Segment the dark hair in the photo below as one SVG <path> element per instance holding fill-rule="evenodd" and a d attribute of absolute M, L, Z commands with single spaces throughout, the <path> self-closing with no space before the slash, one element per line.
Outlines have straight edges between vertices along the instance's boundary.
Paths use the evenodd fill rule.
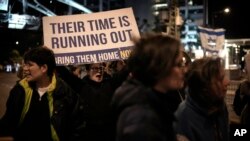
<path fill-rule="evenodd" d="M 79 66 L 69 65 L 68 67 L 71 72 L 74 72 L 78 67 Z"/>
<path fill-rule="evenodd" d="M 221 70 L 222 65 L 221 60 L 220 58 L 202 58 L 204 59 L 199 59 L 193 62 L 190 67 L 188 74 L 188 82 L 189 94 L 199 105 L 208 107 L 214 104 L 218 101 L 214 95 L 215 95 L 220 92 L 216 82 L 220 80 Z"/>
<path fill-rule="evenodd" d="M 29 61 L 35 62 L 38 66 L 47 65 L 48 69 L 47 73 L 50 78 L 53 74 L 54 70 L 56 66 L 55 57 L 53 51 L 44 46 L 40 46 L 42 47 L 37 47 L 32 49 L 25 53 L 24 58 L 24 62 L 27 63 Z"/>
<path fill-rule="evenodd" d="M 134 40 L 135 46 L 128 60 L 128 67 L 132 74 L 134 78 L 135 78 L 140 81 L 145 85 L 153 85 L 158 81 L 164 77 L 170 74 L 171 69 L 174 65 L 175 62 L 177 58 L 180 53 L 180 41 L 174 38 L 160 34 L 146 34 L 146 35 L 142 37 L 138 40 Z"/>
<path fill-rule="evenodd" d="M 119 61 L 123 61 L 126 65 L 127 64 L 127 60 L 118 60 L 116 61 L 112 61 L 110 65 L 108 66 L 112 69 L 116 69 L 117 65 L 119 62 Z"/>
<path fill-rule="evenodd" d="M 87 71 L 89 71 L 91 66 L 91 64 L 85 64 L 85 67 Z"/>

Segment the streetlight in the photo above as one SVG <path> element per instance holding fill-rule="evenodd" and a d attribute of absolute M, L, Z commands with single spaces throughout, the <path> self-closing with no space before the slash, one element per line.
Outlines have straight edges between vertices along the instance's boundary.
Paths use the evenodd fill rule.
<path fill-rule="evenodd" d="M 224 11 L 224 13 L 229 13 L 230 12 L 230 8 L 225 8 Z"/>
<path fill-rule="evenodd" d="M 229 9 L 228 7 L 220 11 L 216 11 L 212 13 L 212 27 L 216 26 L 214 25 L 215 19 L 216 17 L 217 19 L 217 15 L 220 14 L 229 14 L 231 12 L 230 7 Z"/>

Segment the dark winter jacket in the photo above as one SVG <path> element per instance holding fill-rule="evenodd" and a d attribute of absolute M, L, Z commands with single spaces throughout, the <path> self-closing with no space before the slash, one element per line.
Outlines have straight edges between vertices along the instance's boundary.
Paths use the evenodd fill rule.
<path fill-rule="evenodd" d="M 172 124 L 174 120 L 174 116 L 169 107 L 169 104 L 166 104 L 172 102 L 167 100 L 166 94 L 160 93 L 156 91 L 146 87 L 136 80 L 132 79 L 122 84 L 116 91 L 112 101 L 112 105 L 114 109 L 117 119 L 116 139 L 118 141 L 136 141 L 140 140 L 149 141 L 174 141 L 175 137 Z"/>
<path fill-rule="evenodd" d="M 175 130 L 178 135 L 184 136 L 190 140 L 191 141 L 228 141 L 229 139 L 229 128 L 228 113 L 227 109 L 225 105 L 215 112 L 211 113 L 208 112 L 208 109 L 203 108 L 196 103 L 191 97 L 189 97 L 182 103 L 181 103 L 178 109 L 175 114 L 177 119 L 177 120 L 174 125 Z"/>
<path fill-rule="evenodd" d="M 245 81 L 243 82 L 242 82 L 236 92 L 233 105 L 236 113 L 237 114 L 241 117 L 240 123 L 245 125 L 250 126 L 250 83 L 249 81 Z"/>
<path fill-rule="evenodd" d="M 51 126 L 55 131 L 55 133 L 58 138 L 56 139 L 51 136 L 52 140 L 69 141 L 75 141 L 80 139 L 80 133 L 83 128 L 82 120 L 79 118 L 79 114 L 82 107 L 80 104 L 79 97 L 68 85 L 59 78 L 56 77 L 55 86 L 52 92 L 52 104 L 50 105 L 48 101 L 47 111 L 49 110 L 48 122 L 49 127 Z M 31 104 L 27 106 L 26 103 L 27 99 L 27 88 L 25 88 L 18 82 L 11 91 L 7 103 L 7 109 L 5 114 L 0 122 L 0 134 L 4 136 L 13 136 L 17 140 L 34 140 L 39 141 L 40 139 L 32 134 L 24 137 L 20 136 L 20 133 L 25 133 L 24 129 L 23 124 L 27 123 L 26 117 L 29 117 L 30 110 L 32 109 L 32 103 L 34 96 L 38 94 L 37 91 L 33 85 L 30 85 L 30 87 L 33 91 L 31 94 Z M 28 106 L 27 114 L 23 114 L 24 108 Z M 49 99 L 48 92 L 45 93 L 45 96 Z M 36 126 L 41 124 L 38 124 L 33 126 L 37 129 Z M 46 131 L 40 133 L 41 135 Z M 52 109 L 50 106 L 52 105 Z M 50 133 L 53 134 L 53 132 Z"/>
<path fill-rule="evenodd" d="M 89 79 L 88 75 L 81 80 L 68 72 L 65 68 L 61 67 L 62 68 L 58 68 L 58 72 L 65 81 L 75 90 L 79 93 L 82 100 L 84 104 L 83 108 L 82 116 L 85 122 L 85 129 L 83 133 L 83 141 L 110 141 L 114 140 L 114 124 L 113 115 L 111 109 L 111 101 L 114 92 L 117 87 L 127 78 L 128 72 L 127 70 L 115 75 L 114 77 L 110 78 L 106 78 L 101 82 L 96 82 Z"/>
<path fill-rule="evenodd" d="M 94 81 L 90 80 L 88 76 L 86 76 L 83 80 L 80 95 L 83 101 L 84 105 L 83 116 L 86 122 L 86 127 L 85 131 L 83 135 L 85 141 L 104 141 L 108 140 L 110 141 L 114 139 L 112 122 L 113 122 L 111 116 L 112 115 L 111 110 L 111 101 L 114 91 L 109 80 L 105 80 L 99 83 Z"/>

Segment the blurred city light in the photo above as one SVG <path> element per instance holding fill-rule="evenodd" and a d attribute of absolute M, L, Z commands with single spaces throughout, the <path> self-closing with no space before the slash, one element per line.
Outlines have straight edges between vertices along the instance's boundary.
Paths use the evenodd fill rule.
<path fill-rule="evenodd" d="M 225 8 L 224 11 L 225 13 L 229 13 L 230 11 L 230 9 L 229 8 Z"/>

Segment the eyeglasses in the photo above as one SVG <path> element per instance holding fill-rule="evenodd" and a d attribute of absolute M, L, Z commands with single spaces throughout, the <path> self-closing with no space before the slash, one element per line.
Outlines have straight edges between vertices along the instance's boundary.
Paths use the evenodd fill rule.
<path fill-rule="evenodd" d="M 93 67 L 89 69 L 93 71 L 96 72 L 103 71 L 104 69 L 104 67 Z"/>
<path fill-rule="evenodd" d="M 186 63 L 183 61 L 177 63 L 173 66 L 181 68 L 186 67 Z"/>

